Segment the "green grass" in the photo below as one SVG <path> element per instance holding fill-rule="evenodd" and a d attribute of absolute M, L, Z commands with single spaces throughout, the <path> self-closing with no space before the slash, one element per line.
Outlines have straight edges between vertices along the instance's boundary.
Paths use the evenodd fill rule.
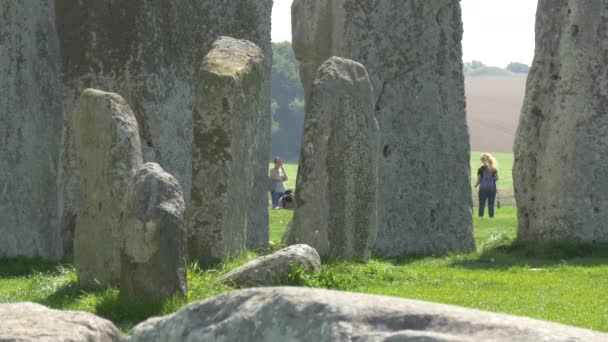
<path fill-rule="evenodd" d="M 469 254 L 393 260 L 375 259 L 367 263 L 358 263 L 342 261 L 325 261 L 319 274 L 307 275 L 296 270 L 284 284 L 316 287 L 385 295 L 445 303 L 485 310 L 525 316 L 608 332 L 608 246 L 570 243 L 544 243 L 528 244 L 515 242 L 517 221 L 515 208 L 498 208 L 495 219 L 474 217 L 475 235 L 478 245 L 477 251 Z M 189 294 L 187 299 L 175 298 L 160 302 L 138 302 L 122 300 L 116 286 L 95 290 L 79 288 L 73 266 L 20 259 L 0 260 L 0 302 L 34 301 L 59 309 L 89 311 L 112 320 L 124 331 L 150 316 L 164 315 L 175 311 L 188 302 L 205 299 L 233 289 L 218 282 L 218 276 L 255 257 L 255 253 L 249 253 L 216 269 L 202 270 L 194 264 L 188 268 Z M 270 210 L 270 237 L 275 249 L 280 247 L 280 238 L 293 213 L 286 210 Z M 513 158 L 508 155 L 496 154 L 501 164 L 502 184 L 510 184 L 510 166 Z M 297 165 L 285 165 L 290 180 L 286 188 L 294 188 Z M 478 154 L 473 153 L 473 165 L 477 165 Z"/>

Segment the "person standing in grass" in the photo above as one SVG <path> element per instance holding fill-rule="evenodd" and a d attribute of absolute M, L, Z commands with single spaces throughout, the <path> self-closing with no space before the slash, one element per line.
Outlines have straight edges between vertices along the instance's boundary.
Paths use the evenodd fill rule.
<path fill-rule="evenodd" d="M 279 209 L 279 200 L 283 195 L 285 191 L 284 182 L 288 180 L 288 177 L 283 167 L 283 163 L 281 159 L 275 156 L 274 161 L 274 168 L 270 172 L 270 189 L 272 201 L 272 205 L 274 209 Z"/>
<path fill-rule="evenodd" d="M 494 218 L 494 204 L 497 190 L 496 183 L 499 179 L 498 172 L 498 164 L 495 158 L 488 153 L 483 153 L 481 156 L 481 161 L 483 165 L 478 169 L 475 187 L 479 187 L 479 217 L 484 217 L 484 210 L 487 202 L 489 218 Z"/>

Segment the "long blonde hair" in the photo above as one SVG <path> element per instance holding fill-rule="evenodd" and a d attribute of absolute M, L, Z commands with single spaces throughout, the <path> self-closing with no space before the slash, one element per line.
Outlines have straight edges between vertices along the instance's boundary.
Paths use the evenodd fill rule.
<path fill-rule="evenodd" d="M 487 161 L 490 168 L 489 172 L 498 172 L 498 164 L 497 160 L 490 154 L 488 153 L 484 153 L 482 154 L 481 155 L 481 159 L 482 163 L 485 161 Z"/>

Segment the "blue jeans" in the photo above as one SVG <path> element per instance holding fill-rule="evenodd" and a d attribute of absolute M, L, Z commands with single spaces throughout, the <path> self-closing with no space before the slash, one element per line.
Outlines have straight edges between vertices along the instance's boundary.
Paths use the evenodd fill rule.
<path fill-rule="evenodd" d="M 486 203 L 487 202 L 489 217 L 492 218 L 494 217 L 494 204 L 496 196 L 496 189 L 479 189 L 479 217 L 484 217 L 484 211 Z"/>
<path fill-rule="evenodd" d="M 283 195 L 285 193 L 281 192 L 271 192 L 272 203 L 272 207 L 274 208 L 278 207 L 279 200 Z"/>

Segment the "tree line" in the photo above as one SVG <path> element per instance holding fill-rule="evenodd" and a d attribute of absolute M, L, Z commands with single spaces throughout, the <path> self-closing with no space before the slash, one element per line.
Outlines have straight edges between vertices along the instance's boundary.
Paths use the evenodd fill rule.
<path fill-rule="evenodd" d="M 279 156 L 288 162 L 298 162 L 301 138 L 304 120 L 304 93 L 299 76 L 299 64 L 294 55 L 290 42 L 272 43 L 273 51 L 273 63 L 271 79 L 272 113 L 272 156 Z M 526 64 L 514 62 L 503 68 L 488 66 L 479 61 L 465 62 L 463 68 L 466 77 L 480 76 L 522 74 L 527 74 L 530 68 Z"/>

